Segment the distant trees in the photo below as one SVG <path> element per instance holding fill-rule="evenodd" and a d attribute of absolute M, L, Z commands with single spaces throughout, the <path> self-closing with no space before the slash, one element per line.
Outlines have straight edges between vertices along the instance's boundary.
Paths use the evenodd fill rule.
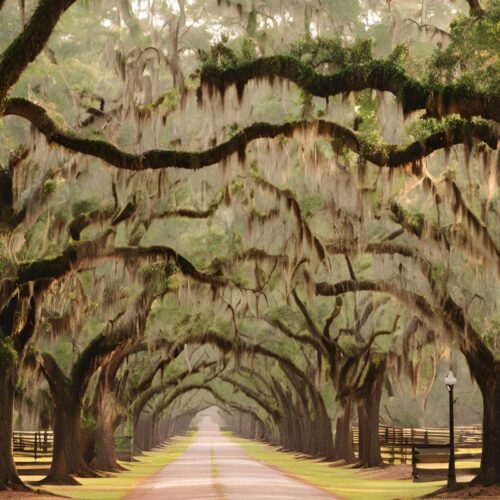
<path fill-rule="evenodd" d="M 431 6 L 419 0 L 404 7 L 385 2 L 299 2 L 218 2 L 220 10 L 209 9 L 204 1 L 153 4 L 101 1 L 93 13 L 74 1 L 40 1 L 26 10 L 0 1 L 0 21 L 13 32 L 0 40 L 0 112 L 6 167 L 0 169 L 0 401 L 0 488 L 24 488 L 13 462 L 11 438 L 16 390 L 28 372 L 42 374 L 51 395 L 55 444 L 51 471 L 45 482 L 75 482 L 73 475 L 118 469 L 113 437 L 118 428 L 131 425 L 137 445 L 147 446 L 178 429 L 184 430 L 198 409 L 217 404 L 237 431 L 310 454 L 352 462 L 351 425 L 355 412 L 360 428 L 359 465 L 370 467 L 382 464 L 377 429 L 383 388 L 393 372 L 408 374 L 414 387 L 419 381 L 423 348 L 458 347 L 483 395 L 483 455 L 479 483 L 499 483 L 499 415 L 498 307 L 500 262 L 498 214 L 498 34 L 499 1 L 469 2 L 469 17 L 449 5 Z M 408 42 L 410 28 L 421 37 L 420 45 Z"/>

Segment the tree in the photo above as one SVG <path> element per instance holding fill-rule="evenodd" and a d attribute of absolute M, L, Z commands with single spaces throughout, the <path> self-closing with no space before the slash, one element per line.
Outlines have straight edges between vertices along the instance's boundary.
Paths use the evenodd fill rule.
<path fill-rule="evenodd" d="M 286 447 L 330 456 L 330 421 L 321 382 L 324 359 L 344 413 L 338 426 L 350 426 L 350 405 L 364 400 L 374 404 L 358 407 L 363 465 L 377 465 L 381 461 L 376 442 L 380 396 L 390 353 L 409 358 L 397 340 L 420 335 L 427 346 L 437 338 L 456 344 L 465 356 L 484 400 L 484 444 L 480 483 L 498 483 L 498 347 L 497 308 L 499 264 L 498 181 L 495 164 L 498 135 L 498 1 L 469 1 L 469 16 L 453 12 L 453 6 L 410 2 L 407 9 L 381 1 L 353 8 L 338 2 L 268 2 L 264 5 L 242 2 L 219 5 L 228 25 L 220 30 L 221 18 L 196 1 L 145 8 L 127 1 L 103 1 L 90 16 L 70 16 L 82 7 L 72 1 L 39 1 L 30 15 L 20 8 L 21 28 L 0 47 L 0 115 L 7 144 L 24 144 L 0 173 L 0 348 L 4 383 L 0 388 L 1 422 L 7 431 L 0 441 L 0 487 L 22 486 L 13 463 L 10 437 L 14 389 L 27 361 L 37 359 L 50 385 L 56 409 L 56 449 L 52 475 L 58 480 L 87 469 L 83 456 L 63 443 L 79 443 L 81 409 L 93 406 L 108 453 L 97 461 L 114 469 L 111 434 L 115 422 L 98 420 L 108 396 L 117 402 L 129 375 L 121 363 L 130 355 L 137 359 L 129 401 L 137 405 L 136 422 L 147 402 L 152 403 L 151 432 L 158 435 L 159 419 L 190 391 L 203 391 Z M 169 291 L 155 269 L 173 263 L 185 278 L 175 289 L 183 307 L 198 311 L 177 324 L 160 306 L 162 320 L 187 334 L 177 352 L 194 342 L 209 356 L 213 345 L 221 349 L 232 369 L 205 376 L 181 372 L 182 386 L 171 391 L 154 370 L 141 383 L 142 351 L 133 352 L 148 335 L 175 345 L 174 331 L 165 336 L 148 323 L 157 296 L 147 284 Z M 260 321 L 263 304 L 290 307 L 302 317 L 292 325 L 267 318 L 287 338 L 277 349 L 262 346 L 270 326 L 253 331 L 247 323 Z M 272 359 L 272 373 L 257 382 L 268 396 L 262 397 L 240 363 L 241 350 Z M 87 344 L 66 367 L 68 359 L 57 359 L 36 336 L 37 332 Z M 120 267 L 130 302 L 100 283 L 111 262 Z M 439 34 L 440 42 L 430 36 L 419 46 L 409 43 L 401 28 L 409 23 L 419 32 Z M 62 323 L 62 311 L 85 311 L 91 313 L 82 329 Z M 68 305 L 70 285 L 78 280 L 93 299 Z M 13 6 L 0 1 L 0 16 L 11 24 L 18 14 Z M 317 424 L 325 439 L 306 440 L 304 428 Z M 398 316 L 401 303 L 406 307 L 404 328 L 385 318 Z M 323 299 L 350 294 L 342 308 Z M 86 41 L 90 32 L 102 57 L 97 59 Z M 95 302 L 109 300 L 117 319 Z M 191 411 L 188 405 L 178 417 L 184 428 Z M 363 306 L 365 297 L 380 301 L 384 306 Z M 273 401 L 280 401 L 288 411 L 277 414 Z M 214 331 L 199 329 L 202 316 Z M 352 459 L 348 446 L 342 446 L 342 458 Z M 149 276 L 141 293 L 140 273 Z M 316 352 L 316 366 L 304 353 Z M 70 71 L 58 63 L 71 60 Z M 72 418 L 61 418 L 69 407 Z M 237 390 L 230 399 L 228 386 Z"/>

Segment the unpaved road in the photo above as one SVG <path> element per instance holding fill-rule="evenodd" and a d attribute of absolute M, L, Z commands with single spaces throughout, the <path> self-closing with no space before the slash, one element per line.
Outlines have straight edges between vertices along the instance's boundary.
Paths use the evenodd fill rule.
<path fill-rule="evenodd" d="M 200 426 L 196 441 L 192 443 L 181 457 L 141 484 L 127 499 L 132 500 L 158 499 L 179 500 L 330 500 L 336 498 L 320 489 L 307 485 L 249 457 L 243 449 L 222 435 L 217 425 L 204 423 Z"/>

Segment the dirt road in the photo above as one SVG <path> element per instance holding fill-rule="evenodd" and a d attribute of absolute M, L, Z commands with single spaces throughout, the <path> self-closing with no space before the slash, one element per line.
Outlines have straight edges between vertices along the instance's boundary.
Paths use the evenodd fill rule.
<path fill-rule="evenodd" d="M 141 485 L 127 498 L 131 500 L 156 499 L 181 500 L 330 500 L 336 498 L 322 490 L 303 483 L 249 457 L 243 449 L 221 434 L 217 425 L 205 422 L 200 426 L 196 441 L 190 445 L 184 454 Z"/>

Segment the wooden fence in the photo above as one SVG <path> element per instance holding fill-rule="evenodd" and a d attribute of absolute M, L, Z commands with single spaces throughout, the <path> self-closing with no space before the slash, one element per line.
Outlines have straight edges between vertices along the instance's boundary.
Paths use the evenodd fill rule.
<path fill-rule="evenodd" d="M 447 478 L 449 457 L 449 443 L 447 444 L 428 444 L 414 445 L 412 448 L 412 472 L 413 480 L 419 482 L 442 480 Z M 459 448 L 455 450 L 456 475 L 477 475 L 479 471 L 479 466 L 471 467 L 464 467 L 461 465 L 468 465 L 466 462 L 481 460 L 481 451 L 473 444 L 462 444 Z"/>
<path fill-rule="evenodd" d="M 412 428 L 401 428 L 385 426 L 379 426 L 379 437 L 382 457 L 385 463 L 400 463 L 405 464 L 410 463 L 414 464 L 414 446 L 417 451 L 417 457 L 420 452 L 417 450 L 424 450 L 426 446 L 449 449 L 449 429 L 443 428 L 430 428 L 426 429 Z M 455 445 L 457 449 L 462 448 L 481 448 L 482 444 L 482 428 L 479 426 L 464 426 L 462 427 L 455 427 Z M 357 454 L 359 447 L 359 427 L 353 427 L 353 440 L 354 450 Z M 429 460 L 433 457 L 438 461 L 434 462 L 439 464 L 443 457 L 430 453 Z M 468 458 L 472 451 L 462 453 Z M 477 453 L 475 453 L 474 459 L 478 458 Z"/>
<path fill-rule="evenodd" d="M 46 457 L 51 457 L 53 448 L 53 431 L 13 431 L 13 448 L 14 454 L 22 459 L 34 459 L 35 462 L 40 459 Z"/>

